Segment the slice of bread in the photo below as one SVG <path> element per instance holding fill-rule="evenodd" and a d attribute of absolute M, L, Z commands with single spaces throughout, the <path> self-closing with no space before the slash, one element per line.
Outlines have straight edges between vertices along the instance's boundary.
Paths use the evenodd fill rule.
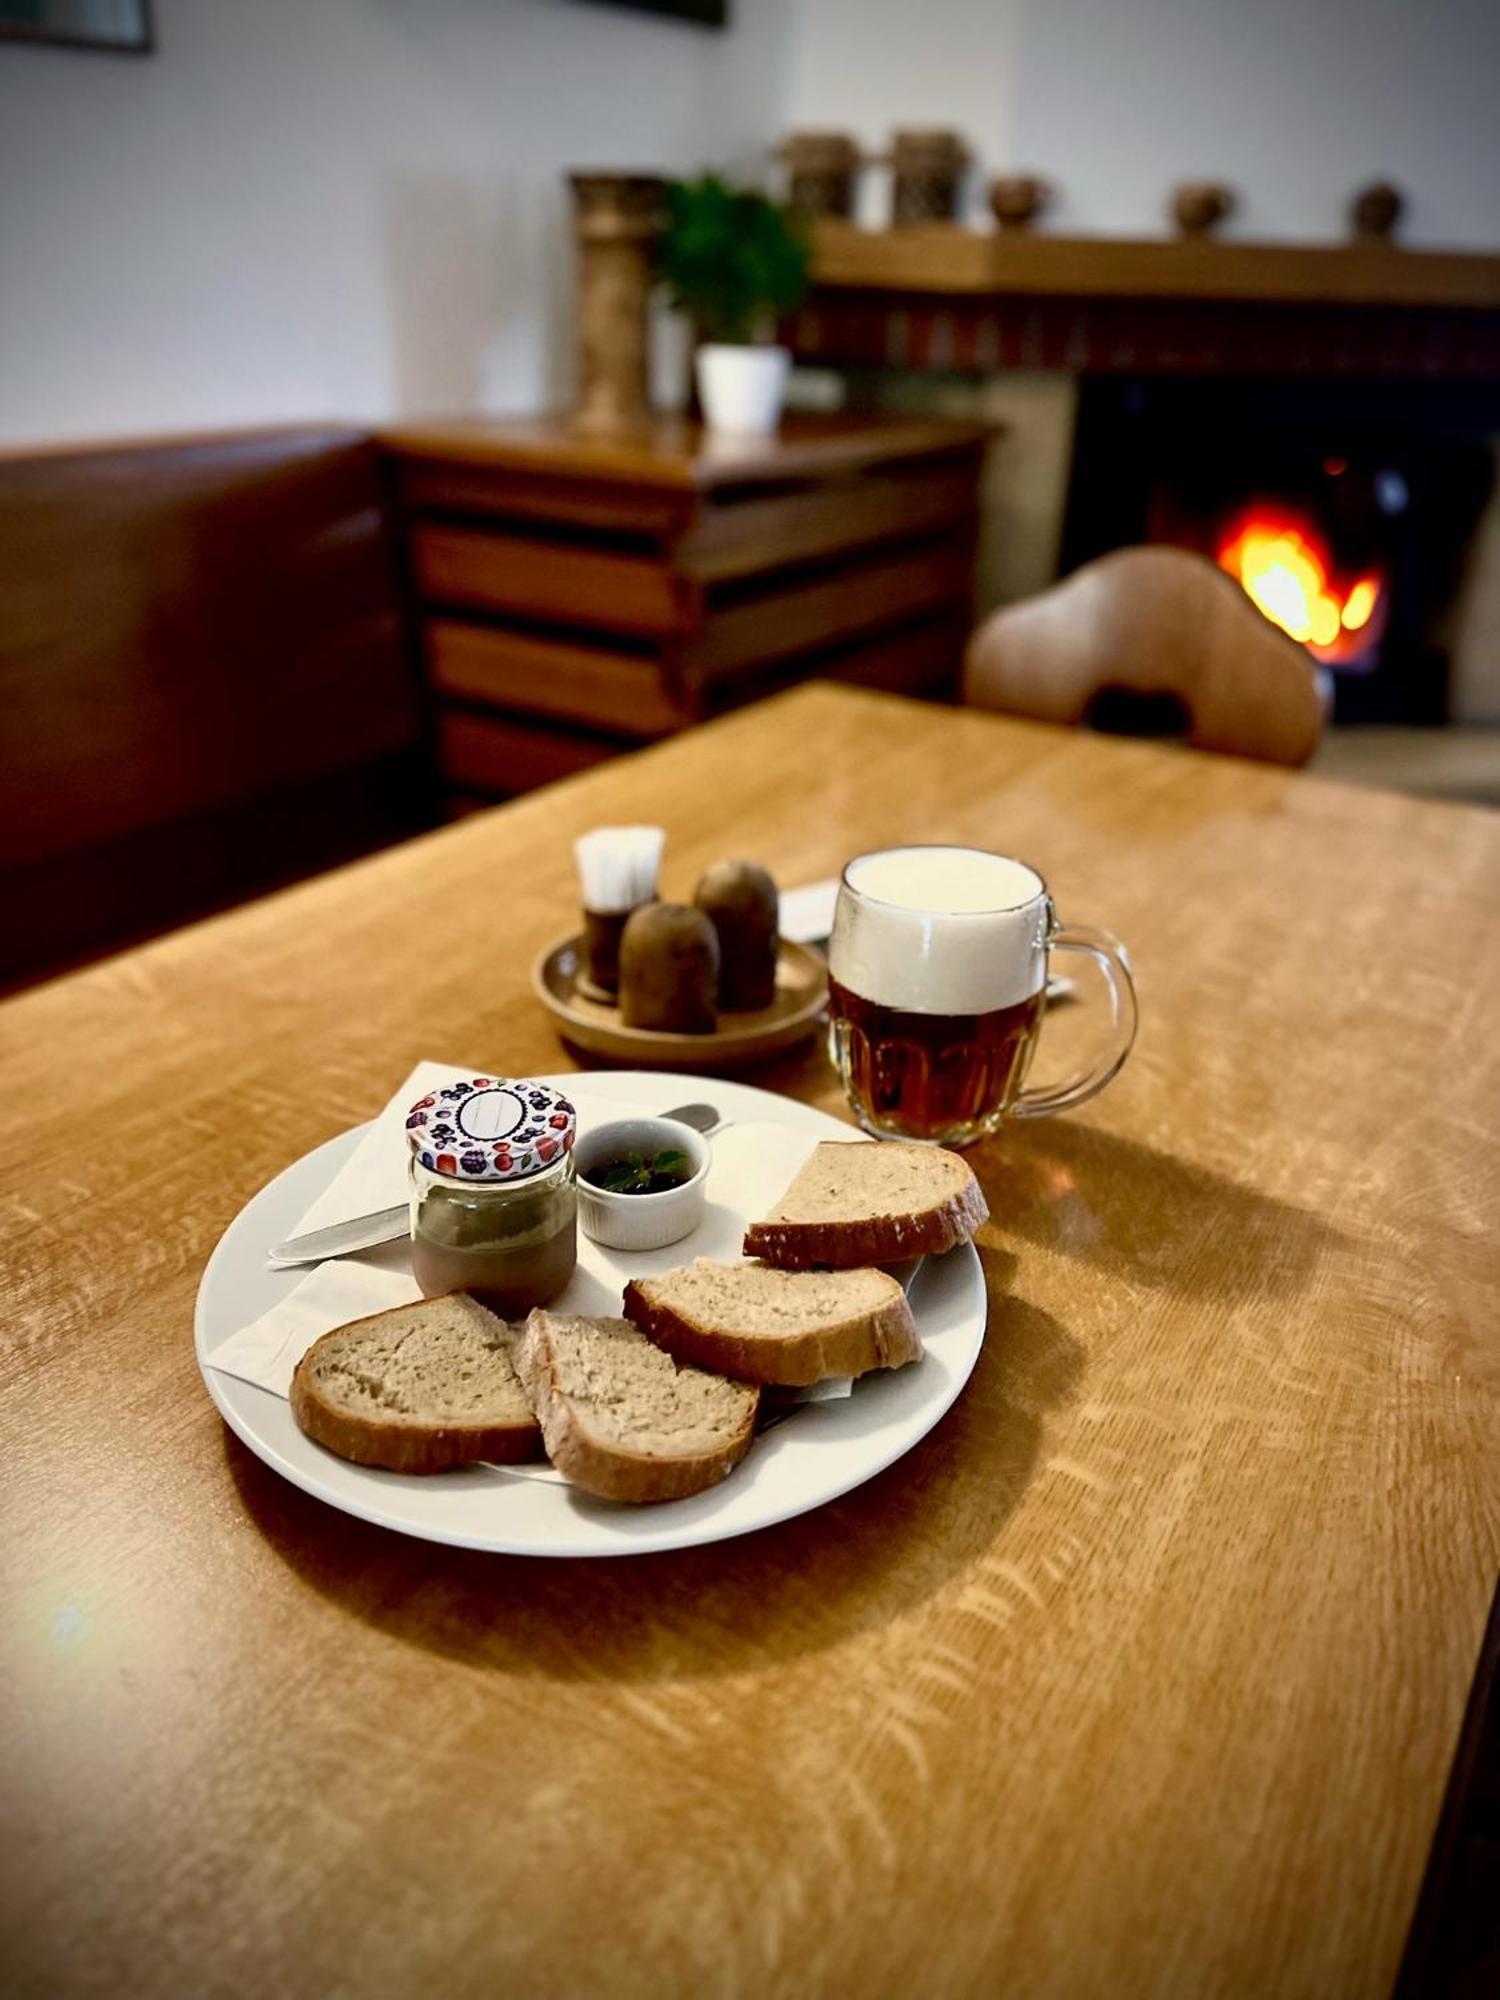
<path fill-rule="evenodd" d="M 701 1258 L 690 1265 L 653 1277 L 631 1280 L 623 1295 L 626 1315 L 674 1358 L 761 1384 L 805 1386 L 837 1376 L 854 1376 L 920 1359 L 922 1347 L 905 1293 L 897 1280 L 873 1268 L 842 1272 L 789 1272 L 755 1264 L 721 1266 Z"/>
<path fill-rule="evenodd" d="M 630 1503 L 665 1502 L 698 1493 L 723 1480 L 751 1447 L 759 1399 L 758 1389 L 677 1363 L 624 1319 L 571 1317 L 538 1309 L 529 1316 L 517 1353 L 517 1366 L 541 1424 L 549 1457 L 568 1479 L 597 1496 Z"/>
<path fill-rule="evenodd" d="M 435 1473 L 480 1460 L 509 1464 L 542 1457 L 542 1434 L 513 1363 L 518 1337 L 506 1324 L 465 1294 L 454 1294 L 392 1309 L 335 1329 L 314 1342 L 297 1365 L 289 1397 L 294 1417 L 304 1432 L 333 1453 L 360 1464 L 411 1474 Z"/>
<path fill-rule="evenodd" d="M 822 1141 L 790 1185 L 769 1217 L 749 1226 L 742 1245 L 746 1254 L 783 1269 L 802 1270 L 820 1267 L 843 1270 L 941 1253 L 968 1239 L 989 1216 L 984 1196 L 972 1169 L 958 1154 L 931 1146 L 881 1141 Z"/>

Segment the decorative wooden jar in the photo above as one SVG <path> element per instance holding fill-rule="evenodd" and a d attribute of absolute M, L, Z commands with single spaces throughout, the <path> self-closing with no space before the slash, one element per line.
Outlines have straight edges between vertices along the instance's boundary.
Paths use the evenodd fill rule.
<path fill-rule="evenodd" d="M 1349 214 L 1353 236 L 1357 242 L 1372 243 L 1391 241 L 1405 205 L 1404 197 L 1399 188 L 1388 182 L 1377 181 L 1359 189 L 1351 199 Z"/>
<path fill-rule="evenodd" d="M 971 157 L 959 134 L 946 130 L 897 130 L 888 159 L 893 170 L 892 220 L 898 226 L 956 220 L 961 182 Z"/>
<path fill-rule="evenodd" d="M 454 807 L 545 783 L 792 682 L 816 675 L 915 693 L 952 694 L 971 622 L 972 558 L 985 427 L 858 417 L 791 417 L 777 437 L 729 447 L 680 422 L 662 419 L 630 441 L 583 438 L 566 420 L 476 420 L 389 430 L 381 440 L 396 470 L 444 778 Z"/>
<path fill-rule="evenodd" d="M 1010 232 L 1027 229 L 1052 200 L 1052 189 L 1047 182 L 1034 175 L 1009 175 L 996 177 L 990 186 L 990 206 L 1002 231 Z"/>
<path fill-rule="evenodd" d="M 596 436 L 630 436 L 643 430 L 650 422 L 648 324 L 652 250 L 664 219 L 664 184 L 659 175 L 576 172 L 569 176 L 574 200 L 574 224 L 579 257 L 580 385 L 573 425 L 581 434 Z"/>
<path fill-rule="evenodd" d="M 805 217 L 850 218 L 854 208 L 855 179 L 862 163 L 861 149 L 851 137 L 842 133 L 810 131 L 790 134 L 778 149 L 778 156 L 789 172 L 789 207 Z"/>
<path fill-rule="evenodd" d="M 1207 237 L 1236 207 L 1235 191 L 1224 184 L 1209 182 L 1187 182 L 1174 187 L 1170 204 L 1172 216 L 1184 238 Z"/>

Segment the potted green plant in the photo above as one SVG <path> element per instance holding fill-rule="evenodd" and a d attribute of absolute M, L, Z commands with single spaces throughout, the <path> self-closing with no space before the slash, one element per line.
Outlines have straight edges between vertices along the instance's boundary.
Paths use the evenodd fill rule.
<path fill-rule="evenodd" d="M 732 187 L 715 175 L 667 184 L 667 224 L 658 249 L 658 268 L 673 304 L 689 318 L 697 339 L 695 370 L 705 422 L 712 430 L 745 435 L 769 435 L 779 423 L 790 357 L 787 349 L 767 342 L 777 318 L 796 308 L 807 288 L 808 249 L 784 209 L 755 190 Z"/>

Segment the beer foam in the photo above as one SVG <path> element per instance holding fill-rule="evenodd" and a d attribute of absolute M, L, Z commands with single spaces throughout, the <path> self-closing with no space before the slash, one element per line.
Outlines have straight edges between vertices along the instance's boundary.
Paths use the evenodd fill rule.
<path fill-rule="evenodd" d="M 830 947 L 830 970 L 839 984 L 873 1003 L 904 1011 L 937 1014 L 978 1014 L 1017 1004 L 1045 985 L 1048 908 L 1043 880 L 1025 863 L 974 849 L 916 845 L 858 856 L 845 870 Z"/>

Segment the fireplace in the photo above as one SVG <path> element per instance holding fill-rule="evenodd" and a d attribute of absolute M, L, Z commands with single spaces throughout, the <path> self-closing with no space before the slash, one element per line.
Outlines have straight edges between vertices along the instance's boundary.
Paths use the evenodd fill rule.
<path fill-rule="evenodd" d="M 997 421 L 1009 434 L 988 491 L 995 532 L 981 538 L 981 567 L 995 602 L 1036 592 L 1057 574 L 1120 545 L 1158 540 L 1199 550 L 1237 574 L 1259 604 L 1330 667 L 1337 721 L 1418 724 L 1499 719 L 1500 503 L 1490 502 L 1500 430 L 1500 256 L 1411 249 L 1391 243 L 1307 244 L 1069 238 L 1035 230 L 988 232 L 949 225 L 870 231 L 828 219 L 814 226 L 814 292 L 782 331 L 800 361 L 845 372 L 856 396 L 916 412 L 925 380 L 938 410 Z M 1059 415 L 1043 441 L 1036 403 L 1006 387 L 1061 376 L 1077 386 L 1077 427 Z M 1077 437 L 1060 537 L 1051 471 L 1070 431 Z"/>
<path fill-rule="evenodd" d="M 1064 571 L 1118 546 L 1148 541 L 1199 550 L 1235 575 L 1262 610 L 1331 670 L 1338 722 L 1432 725 L 1449 719 L 1447 621 L 1461 576 L 1464 553 L 1495 482 L 1494 438 L 1500 434 L 1500 388 L 1488 384 L 1275 382 L 1235 379 L 1110 376 L 1083 379 L 1061 557 Z"/>

